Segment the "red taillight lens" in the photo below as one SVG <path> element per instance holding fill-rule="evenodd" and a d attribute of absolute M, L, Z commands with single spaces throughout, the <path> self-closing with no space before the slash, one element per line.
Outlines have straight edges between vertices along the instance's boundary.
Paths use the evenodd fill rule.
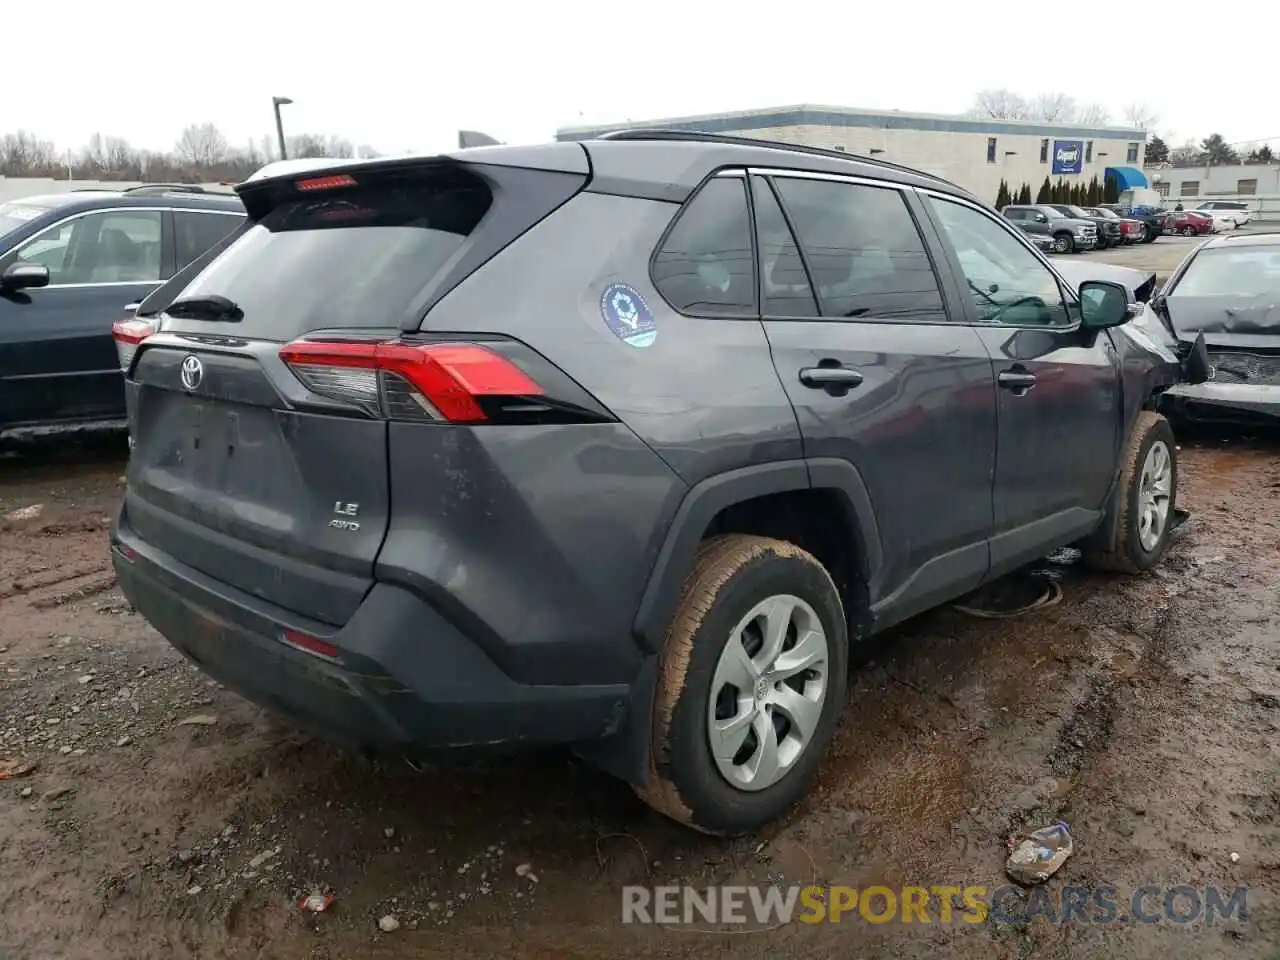
<path fill-rule="evenodd" d="M 130 370 L 138 347 L 141 343 L 156 332 L 156 326 L 149 322 L 135 319 L 113 322 L 112 333 L 116 348 L 121 370 L 126 373 Z"/>
<path fill-rule="evenodd" d="M 488 419 L 480 398 L 542 396 L 546 391 L 513 362 L 486 347 L 471 343 L 410 344 L 398 341 L 301 341 L 284 346 L 279 354 L 308 388 L 320 395 L 350 403 L 370 414 L 395 419 L 441 419 L 457 423 L 483 422 Z"/>
<path fill-rule="evenodd" d="M 289 628 L 283 628 L 281 637 L 285 643 L 303 651 L 329 659 L 337 659 L 340 654 L 339 648 L 331 643 Z"/>
<path fill-rule="evenodd" d="M 295 186 L 298 190 L 306 192 L 329 189 L 347 186 L 354 186 L 357 182 L 354 177 L 345 174 L 314 177 L 296 181 Z"/>

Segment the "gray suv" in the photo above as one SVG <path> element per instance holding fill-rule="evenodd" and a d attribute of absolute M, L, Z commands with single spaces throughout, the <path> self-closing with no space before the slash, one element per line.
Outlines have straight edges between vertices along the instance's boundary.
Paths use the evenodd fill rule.
<path fill-rule="evenodd" d="M 1097 225 L 1093 221 L 1064 215 L 1059 208 L 1045 204 L 1029 206 L 1004 206 L 1001 210 L 1002 215 L 1029 234 L 1048 237 L 1052 240 L 1054 253 L 1067 254 L 1082 250 L 1094 249 L 1098 243 Z"/>
<path fill-rule="evenodd" d="M 804 794 L 842 715 L 851 645 L 1071 542 L 1101 566 L 1134 572 L 1158 562 L 1170 537 L 1177 486 L 1176 446 L 1155 402 L 1181 375 L 1176 356 L 1125 331 L 1129 296 L 1115 283 L 1070 284 L 1007 222 L 955 185 L 886 162 L 763 142 L 665 132 L 634 132 L 580 143 L 464 150 L 439 156 L 351 162 L 260 178 L 239 187 L 249 223 L 149 297 L 137 314 L 150 331 L 130 347 L 126 383 L 134 448 L 111 546 L 122 589 L 143 617 L 215 679 L 312 730 L 358 749 L 426 758 L 461 748 L 563 744 L 630 783 L 656 809 L 706 832 L 732 834 L 760 828 Z"/>

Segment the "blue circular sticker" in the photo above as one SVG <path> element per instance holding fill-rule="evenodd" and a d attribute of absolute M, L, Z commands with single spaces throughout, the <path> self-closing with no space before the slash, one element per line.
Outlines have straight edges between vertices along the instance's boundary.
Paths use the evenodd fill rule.
<path fill-rule="evenodd" d="M 603 291 L 600 303 L 603 318 L 613 332 L 628 345 L 639 348 L 649 347 L 656 339 L 657 328 L 650 310 L 644 298 L 636 289 L 625 283 L 612 283 Z"/>

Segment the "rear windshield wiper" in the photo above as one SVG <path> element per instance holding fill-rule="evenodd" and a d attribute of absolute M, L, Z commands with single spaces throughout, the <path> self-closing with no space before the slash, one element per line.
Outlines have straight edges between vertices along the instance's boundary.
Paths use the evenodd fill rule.
<path fill-rule="evenodd" d="M 174 301 L 164 310 L 170 317 L 228 322 L 239 322 L 243 317 L 243 310 L 233 301 L 220 295 L 197 296 Z"/>

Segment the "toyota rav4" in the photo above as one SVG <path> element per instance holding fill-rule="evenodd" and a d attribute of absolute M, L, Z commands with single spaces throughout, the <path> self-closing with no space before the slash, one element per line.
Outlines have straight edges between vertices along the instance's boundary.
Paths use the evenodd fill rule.
<path fill-rule="evenodd" d="M 628 781 L 656 809 L 706 832 L 734 834 L 762 826 L 804 794 L 843 712 L 850 650 L 876 631 L 970 591 L 1064 544 L 1079 543 L 1098 566 L 1136 573 L 1158 562 L 1169 540 L 1178 480 L 1175 440 L 1154 406 L 1181 371 L 1174 353 L 1124 329 L 1131 307 L 1123 285 L 1067 282 L 1013 225 L 951 183 L 876 159 L 724 137 L 637 131 L 586 141 L 296 168 L 241 184 L 247 224 L 154 293 L 120 333 L 133 446 L 124 501 L 110 539 L 124 594 L 164 636 L 217 680 L 308 728 L 359 749 L 422 758 L 456 748 L 563 744 Z"/>

